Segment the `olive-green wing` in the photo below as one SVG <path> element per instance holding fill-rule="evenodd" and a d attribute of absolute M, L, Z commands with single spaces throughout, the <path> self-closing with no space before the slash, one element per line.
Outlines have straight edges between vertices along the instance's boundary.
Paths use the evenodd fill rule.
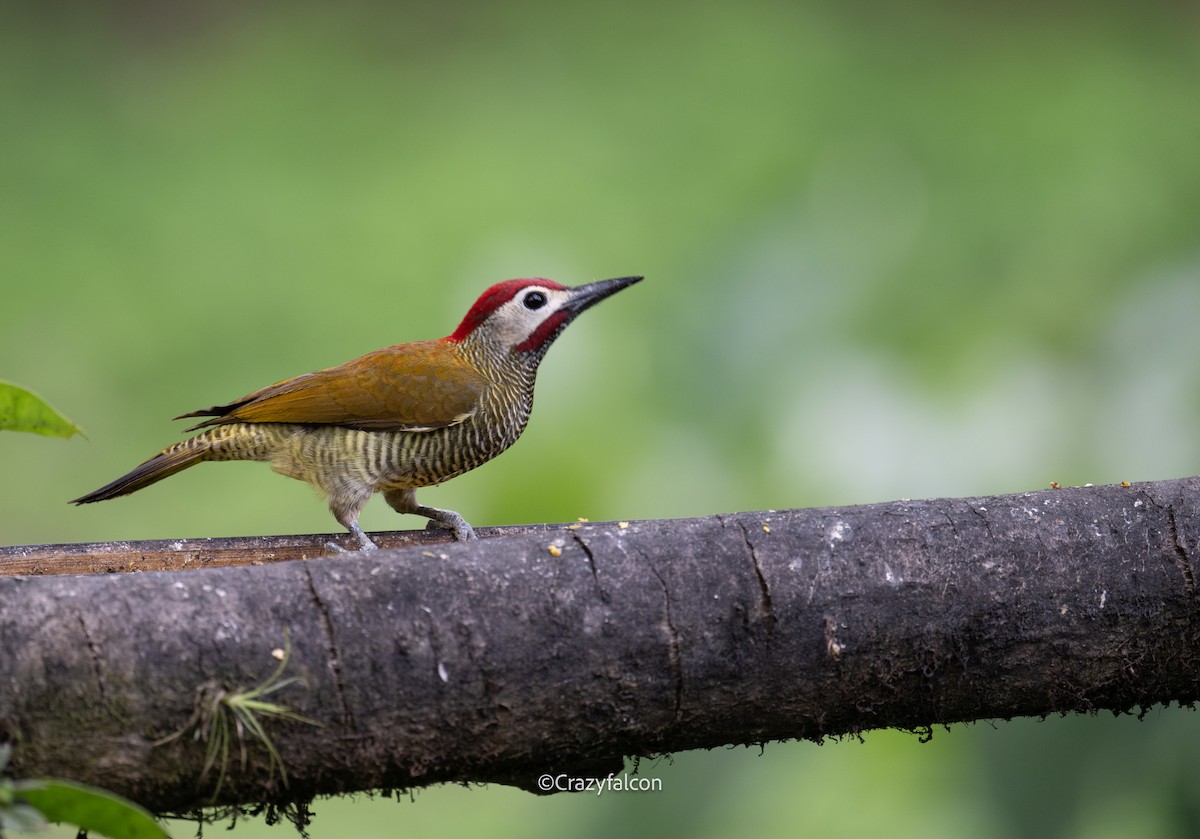
<path fill-rule="evenodd" d="M 322 424 L 369 430 L 426 431 L 461 423 L 475 412 L 486 382 L 475 367 L 464 362 L 452 346 L 440 340 L 397 345 L 372 352 L 344 364 L 284 380 L 228 404 L 186 414 L 180 417 L 213 417 L 187 430 L 232 422 Z"/>

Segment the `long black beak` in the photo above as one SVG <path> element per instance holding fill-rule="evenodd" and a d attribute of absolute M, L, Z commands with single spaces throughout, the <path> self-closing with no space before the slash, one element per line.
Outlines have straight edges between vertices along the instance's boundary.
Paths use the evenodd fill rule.
<path fill-rule="evenodd" d="M 599 281 L 575 287 L 571 291 L 571 296 L 564 306 L 571 312 L 572 316 L 577 315 L 583 311 L 615 293 L 642 280 L 643 276 L 631 276 Z"/>

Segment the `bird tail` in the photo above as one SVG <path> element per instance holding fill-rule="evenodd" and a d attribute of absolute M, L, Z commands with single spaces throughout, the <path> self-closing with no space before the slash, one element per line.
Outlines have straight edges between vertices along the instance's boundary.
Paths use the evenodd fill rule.
<path fill-rule="evenodd" d="M 246 424 L 236 424 L 214 428 L 167 448 L 124 475 L 96 490 L 69 502 L 78 505 L 111 499 L 132 493 L 203 461 L 236 459 L 255 460 L 267 459 L 266 436 L 262 430 Z"/>

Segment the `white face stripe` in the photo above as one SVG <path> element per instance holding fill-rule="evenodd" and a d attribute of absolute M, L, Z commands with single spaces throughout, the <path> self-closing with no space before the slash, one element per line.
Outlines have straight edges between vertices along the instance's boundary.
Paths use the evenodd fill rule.
<path fill-rule="evenodd" d="M 523 288 L 511 299 L 496 309 L 487 319 L 482 326 L 493 340 L 510 349 L 517 346 L 526 340 L 549 318 L 561 309 L 571 297 L 571 289 L 556 289 L 534 284 Z M 536 292 L 544 296 L 546 302 L 538 308 L 530 308 L 528 304 L 535 301 L 529 299 L 531 294 Z"/>

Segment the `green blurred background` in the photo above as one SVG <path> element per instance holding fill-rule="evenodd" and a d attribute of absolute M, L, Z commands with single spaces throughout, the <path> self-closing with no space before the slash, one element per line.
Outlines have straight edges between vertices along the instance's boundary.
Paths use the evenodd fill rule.
<path fill-rule="evenodd" d="M 582 317 L 547 357 L 530 429 L 511 455 L 421 497 L 461 511 L 475 524 L 702 515 L 720 511 L 859 503 L 905 497 L 994 494 L 1063 484 L 1168 478 L 1200 472 L 1200 9 L 1193 2 L 1057 4 L 690 2 L 527 3 L 0 3 L 0 377 L 31 387 L 88 430 L 87 441 L 0 435 L 0 544 L 331 531 L 338 528 L 309 489 L 254 463 L 199 467 L 129 499 L 78 509 L 66 505 L 178 438 L 170 417 L 393 342 L 446 335 L 486 284 L 513 276 L 546 276 L 570 283 L 641 272 L 647 281 Z M 539 798 L 507 788 L 437 788 L 400 800 L 318 801 L 312 837 L 408 835 L 603 836 L 656 831 L 703 837 L 787 831 L 829 837 L 1167 837 L 1200 835 L 1200 723 L 1191 711 L 1155 708 L 1144 721 L 1100 715 L 938 729 L 931 744 L 891 731 L 821 747 L 803 742 L 685 754 L 640 765 L 663 792 Z M 374 500 L 362 518 L 368 531 L 418 526 Z M 245 821 L 235 836 L 286 835 L 290 829 Z"/>

